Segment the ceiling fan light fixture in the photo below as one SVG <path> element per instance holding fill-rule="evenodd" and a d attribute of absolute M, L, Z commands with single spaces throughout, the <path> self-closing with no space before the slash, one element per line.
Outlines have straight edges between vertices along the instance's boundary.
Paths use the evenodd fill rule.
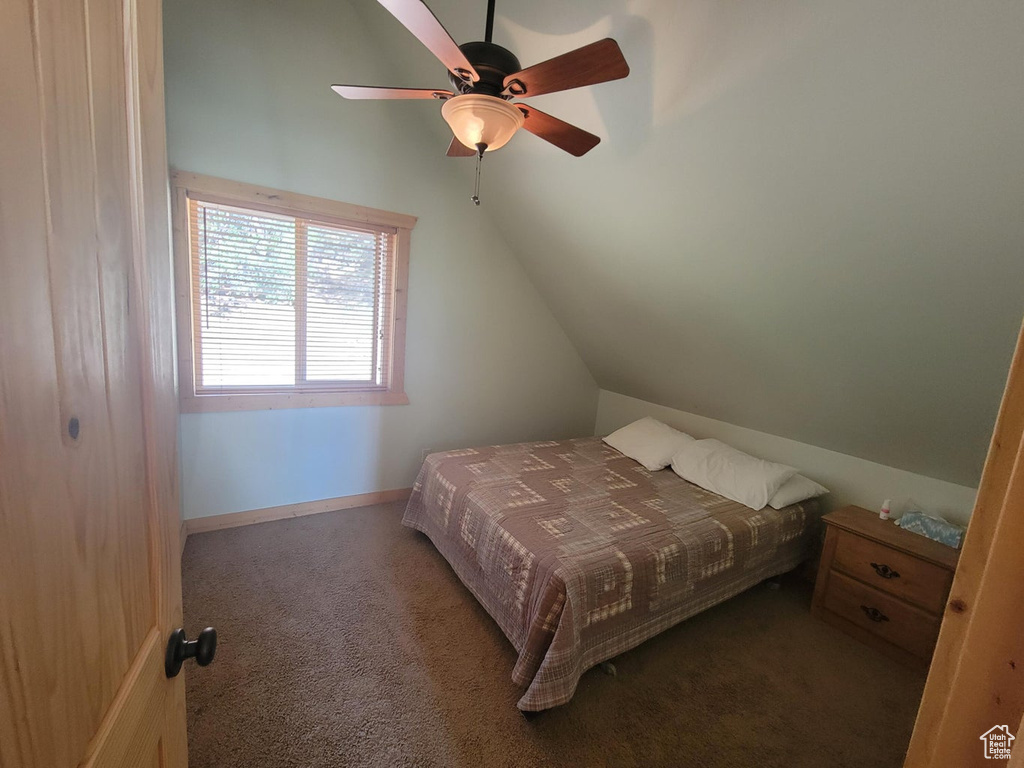
<path fill-rule="evenodd" d="M 479 144 L 486 145 L 487 151 L 492 151 L 504 146 L 524 123 L 524 117 L 521 111 L 506 100 L 493 96 L 478 94 L 462 94 L 444 101 L 441 111 L 444 118 L 451 128 L 456 139 L 468 148 L 475 150 Z"/>

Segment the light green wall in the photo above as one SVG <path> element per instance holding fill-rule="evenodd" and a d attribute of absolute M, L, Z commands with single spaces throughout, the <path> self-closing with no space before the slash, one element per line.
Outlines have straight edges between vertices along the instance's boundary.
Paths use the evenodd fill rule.
<path fill-rule="evenodd" d="M 426 449 L 591 434 L 596 410 L 597 388 L 586 367 L 493 225 L 473 205 L 440 146 L 420 130 L 417 110 L 436 108 L 436 103 L 346 103 L 328 89 L 334 81 L 396 82 L 387 60 L 368 35 L 357 3 L 323 0 L 284 3 L 271 0 L 165 0 L 165 56 L 169 157 L 175 168 L 417 215 L 411 250 L 406 375 L 410 405 L 181 415 L 183 507 L 188 518 L 410 486 Z"/>
<path fill-rule="evenodd" d="M 935 479 L 780 437 L 759 432 L 691 413 L 669 408 L 601 389 L 596 420 L 596 434 L 605 435 L 640 418 L 651 416 L 698 439 L 714 438 L 752 455 L 798 468 L 800 473 L 828 487 L 830 492 L 822 501 L 828 510 L 852 503 L 873 510 L 879 509 L 885 499 L 890 499 L 893 515 L 900 515 L 909 509 L 918 509 L 964 525 L 970 520 L 977 489 Z"/>
<path fill-rule="evenodd" d="M 484 165 L 489 209 L 602 388 L 963 485 L 977 485 L 1024 307 L 1024 2 L 1016 0 L 698 0 L 499 1 L 494 41 L 511 48 L 526 66 L 606 35 L 617 38 L 633 71 L 625 80 L 535 99 L 537 107 L 601 135 L 603 142 L 583 159 L 571 158 L 528 134 L 518 135 Z M 480 35 L 484 2 L 428 0 L 459 41 Z M 394 24 L 388 34 L 408 57 L 402 71 L 416 76 L 429 55 Z"/>
<path fill-rule="evenodd" d="M 598 133 L 603 143 L 583 159 L 571 158 L 525 132 L 484 162 L 483 209 L 468 205 L 474 163 L 442 158 L 449 135 L 434 102 L 343 102 L 326 89 L 331 82 L 443 87 L 446 75 L 427 51 L 376 2 L 165 1 L 170 156 L 178 167 L 419 215 L 413 250 L 408 408 L 182 417 L 187 514 L 206 514 L 408 484 L 424 448 L 589 432 L 597 397 L 587 367 L 602 388 L 965 487 L 977 485 L 1024 304 L 1024 99 L 1024 3 L 999 0 L 973 2 L 808 0 L 718 2 L 714 0 L 597 0 L 587 4 L 526 0 L 498 4 L 495 38 L 528 65 L 604 36 L 617 38 L 633 71 L 627 80 L 538 98 L 535 105 Z M 480 38 L 485 6 L 460 0 L 429 0 L 458 41 Z M 300 459 L 327 463 L 300 473 Z"/>

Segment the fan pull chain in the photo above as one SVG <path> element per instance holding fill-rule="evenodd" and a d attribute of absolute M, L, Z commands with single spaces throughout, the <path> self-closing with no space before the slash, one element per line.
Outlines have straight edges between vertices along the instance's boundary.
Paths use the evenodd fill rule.
<path fill-rule="evenodd" d="M 481 169 L 483 156 L 488 145 L 482 143 L 477 145 L 477 158 L 475 180 L 474 193 L 471 199 L 476 206 L 480 206 L 480 200 L 479 196 L 480 186 Z"/>

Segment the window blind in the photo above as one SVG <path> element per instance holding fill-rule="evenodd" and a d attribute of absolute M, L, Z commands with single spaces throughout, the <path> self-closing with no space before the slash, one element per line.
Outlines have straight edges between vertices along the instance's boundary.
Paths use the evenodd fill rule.
<path fill-rule="evenodd" d="M 189 199 L 194 376 L 196 393 L 368 390 L 387 389 L 393 314 L 394 233 L 385 229 L 278 214 L 195 199 Z"/>

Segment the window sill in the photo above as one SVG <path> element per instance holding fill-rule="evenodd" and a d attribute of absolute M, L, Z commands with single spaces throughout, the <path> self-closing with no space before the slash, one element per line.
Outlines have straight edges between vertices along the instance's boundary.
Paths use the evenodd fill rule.
<path fill-rule="evenodd" d="M 180 413 L 191 413 L 316 408 L 321 407 L 408 405 L 410 401 L 404 392 L 397 392 L 363 391 L 365 392 L 305 392 L 262 394 L 182 395 L 180 401 Z"/>

